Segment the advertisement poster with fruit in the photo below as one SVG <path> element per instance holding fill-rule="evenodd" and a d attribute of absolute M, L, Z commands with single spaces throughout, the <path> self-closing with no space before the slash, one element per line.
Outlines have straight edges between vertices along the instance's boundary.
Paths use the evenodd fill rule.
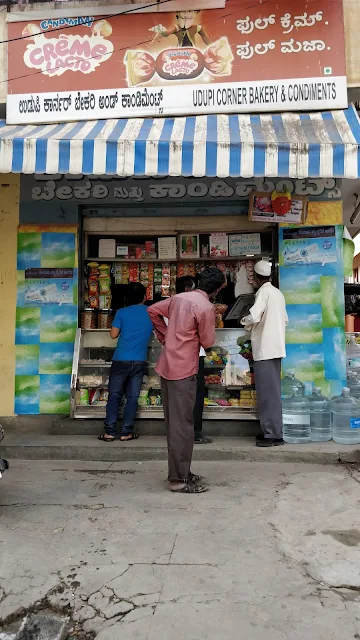
<path fill-rule="evenodd" d="M 347 97 L 342 2 L 291 0 L 269 0 L 264 3 L 256 2 L 249 6 L 248 0 L 228 0 L 225 9 L 196 10 L 196 8 L 164 13 L 133 13 L 102 17 L 87 15 L 76 18 L 48 18 L 31 22 L 27 14 L 18 22 L 9 22 L 7 123 L 39 123 L 99 119 L 196 114 L 316 110 L 347 107 Z"/>
<path fill-rule="evenodd" d="M 249 218 L 254 221 L 261 222 L 266 222 L 298 224 L 306 221 L 308 198 L 299 196 L 293 196 L 287 191 L 277 192 L 275 189 L 271 194 L 255 192 L 250 195 L 249 210 Z"/>

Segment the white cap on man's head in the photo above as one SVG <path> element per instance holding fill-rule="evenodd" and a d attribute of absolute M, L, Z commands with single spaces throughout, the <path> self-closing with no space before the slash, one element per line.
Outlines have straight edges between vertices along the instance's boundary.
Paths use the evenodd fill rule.
<path fill-rule="evenodd" d="M 263 260 L 261 260 L 255 264 L 254 271 L 259 275 L 265 277 L 270 277 L 271 273 L 271 264 L 267 261 Z"/>

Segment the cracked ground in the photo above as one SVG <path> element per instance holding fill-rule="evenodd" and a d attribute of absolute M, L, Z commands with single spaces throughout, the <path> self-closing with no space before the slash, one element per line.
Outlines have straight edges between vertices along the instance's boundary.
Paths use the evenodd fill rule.
<path fill-rule="evenodd" d="M 0 632 L 15 630 L 27 612 L 38 611 L 59 612 L 70 616 L 69 638 L 95 638 L 99 640 L 234 640 L 360 640 L 360 474 L 355 467 L 296 464 L 229 462 L 202 462 L 193 467 L 194 472 L 203 474 L 212 488 L 206 495 L 172 495 L 165 489 L 166 466 L 163 462 L 104 463 L 44 461 L 14 461 L 11 470 L 0 482 Z"/>

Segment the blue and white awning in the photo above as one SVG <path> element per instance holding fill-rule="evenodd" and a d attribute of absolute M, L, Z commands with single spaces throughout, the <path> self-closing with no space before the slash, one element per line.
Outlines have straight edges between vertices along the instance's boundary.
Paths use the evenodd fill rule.
<path fill-rule="evenodd" d="M 345 110 L 303 114 L 292 113 L 253 115 L 216 115 L 169 118 L 105 120 L 37 126 L 11 126 L 0 120 L 0 172 L 57 174 L 88 174 L 130 176 L 135 175 L 142 176 L 245 177 L 335 177 L 360 178 L 360 124 L 356 109 L 352 106 Z"/>

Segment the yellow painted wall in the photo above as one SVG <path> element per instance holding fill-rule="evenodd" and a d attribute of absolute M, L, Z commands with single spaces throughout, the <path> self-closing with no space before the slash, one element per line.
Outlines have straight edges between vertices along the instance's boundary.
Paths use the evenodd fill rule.
<path fill-rule="evenodd" d="M 17 290 L 16 276 L 17 250 L 17 231 L 19 220 L 20 176 L 15 174 L 0 174 L 0 312 L 0 397 L 0 416 L 14 416 L 15 353 L 16 294 Z"/>

